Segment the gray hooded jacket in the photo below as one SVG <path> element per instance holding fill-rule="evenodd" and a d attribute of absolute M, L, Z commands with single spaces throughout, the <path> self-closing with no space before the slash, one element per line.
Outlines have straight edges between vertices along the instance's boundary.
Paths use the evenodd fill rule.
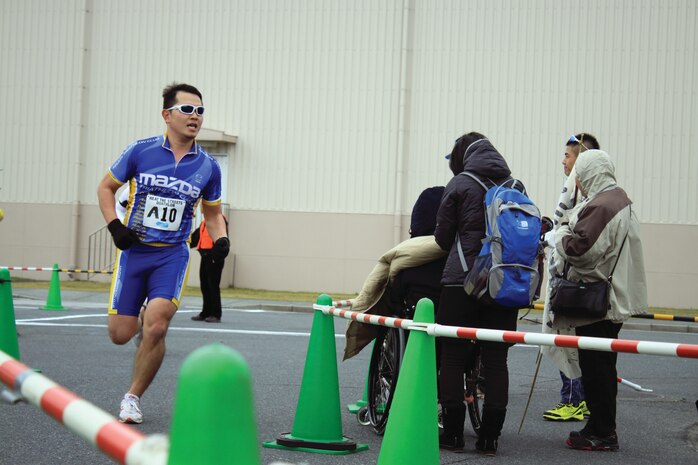
<path fill-rule="evenodd" d="M 555 235 L 556 252 L 569 266 L 566 278 L 572 281 L 592 282 L 605 280 L 610 276 L 614 266 L 610 299 L 610 309 L 603 319 L 621 322 L 633 315 L 647 311 L 647 294 L 643 255 L 639 229 L 639 223 L 631 202 L 624 190 L 617 186 L 612 162 L 605 152 L 598 150 L 589 150 L 579 155 L 575 165 L 575 171 L 587 198 L 571 210 L 567 218 L 563 217 Z M 600 320 L 558 316 L 554 321 L 554 327 L 572 327 L 586 325 Z"/>

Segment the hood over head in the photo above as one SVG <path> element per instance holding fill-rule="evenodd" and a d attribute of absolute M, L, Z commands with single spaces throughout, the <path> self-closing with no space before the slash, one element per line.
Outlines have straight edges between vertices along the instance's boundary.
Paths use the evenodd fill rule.
<path fill-rule="evenodd" d="M 574 170 L 588 199 L 592 199 L 596 194 L 617 186 L 615 174 L 615 167 L 610 157 L 606 152 L 599 150 L 588 150 L 581 153 L 578 157 L 574 166 Z"/>
<path fill-rule="evenodd" d="M 495 180 L 504 178 L 510 176 L 511 172 L 503 156 L 497 150 L 488 139 L 480 139 L 469 146 L 465 151 L 463 157 L 463 171 L 467 171 L 472 172 L 480 176 Z"/>

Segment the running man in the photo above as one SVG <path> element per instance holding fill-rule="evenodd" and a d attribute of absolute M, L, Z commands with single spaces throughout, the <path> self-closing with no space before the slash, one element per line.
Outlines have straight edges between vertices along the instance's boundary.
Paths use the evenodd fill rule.
<path fill-rule="evenodd" d="M 221 209 L 221 166 L 194 141 L 203 123 L 204 108 L 201 93 L 191 85 L 174 83 L 164 89 L 162 115 L 167 128 L 165 134 L 136 141 L 127 147 L 110 168 L 98 186 L 99 206 L 118 250 L 112 281 L 108 313 L 108 332 L 113 343 L 123 345 L 142 332 L 142 340 L 136 351 L 130 388 L 121 402 L 119 420 L 126 423 L 140 423 L 144 420 L 140 408 L 140 398 L 154 379 L 165 356 L 165 339 L 169 324 L 179 305 L 181 294 L 186 282 L 190 256 L 187 242 L 191 234 L 193 212 L 200 201 L 214 246 L 211 252 L 222 258 L 228 255 L 230 246 Z M 116 217 L 115 192 L 127 181 L 129 192 L 128 208 L 123 222 Z M 140 307 L 147 297 L 146 311 L 140 315 Z"/>

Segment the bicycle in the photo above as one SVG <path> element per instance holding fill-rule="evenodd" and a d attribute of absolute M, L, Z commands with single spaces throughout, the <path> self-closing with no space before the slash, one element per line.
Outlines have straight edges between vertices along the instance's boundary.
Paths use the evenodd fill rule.
<path fill-rule="evenodd" d="M 408 337 L 408 331 L 399 328 L 381 327 L 376 337 L 369 365 L 367 399 L 367 406 L 356 414 L 360 423 L 364 425 L 371 425 L 375 433 L 379 435 L 383 434 L 387 423 Z M 471 362 L 466 368 L 464 378 L 464 400 L 466 404 L 470 421 L 475 433 L 479 433 L 481 426 L 480 403 L 484 395 L 483 384 L 480 371 L 481 365 L 479 347 L 475 341 L 469 341 L 473 346 Z M 410 319 L 412 311 L 405 311 L 406 315 L 399 317 Z M 439 426 L 442 427 L 441 420 L 441 409 L 439 405 Z"/>

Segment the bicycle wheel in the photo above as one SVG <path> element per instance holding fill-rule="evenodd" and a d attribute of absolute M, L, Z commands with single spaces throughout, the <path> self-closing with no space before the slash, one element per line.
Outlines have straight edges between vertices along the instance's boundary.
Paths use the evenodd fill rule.
<path fill-rule="evenodd" d="M 465 389 L 464 398 L 467 408 L 469 418 L 474 431 L 478 436 L 482 425 L 480 407 L 480 403 L 484 398 L 484 380 L 481 375 L 481 360 L 479 348 L 476 346 L 472 366 L 467 368 L 465 374 Z"/>
<path fill-rule="evenodd" d="M 386 328 L 381 330 L 376 338 L 370 364 L 368 379 L 368 418 L 376 434 L 383 434 L 388 418 L 390 408 L 398 377 L 404 349 L 404 338 L 401 330 L 394 328 Z"/>

